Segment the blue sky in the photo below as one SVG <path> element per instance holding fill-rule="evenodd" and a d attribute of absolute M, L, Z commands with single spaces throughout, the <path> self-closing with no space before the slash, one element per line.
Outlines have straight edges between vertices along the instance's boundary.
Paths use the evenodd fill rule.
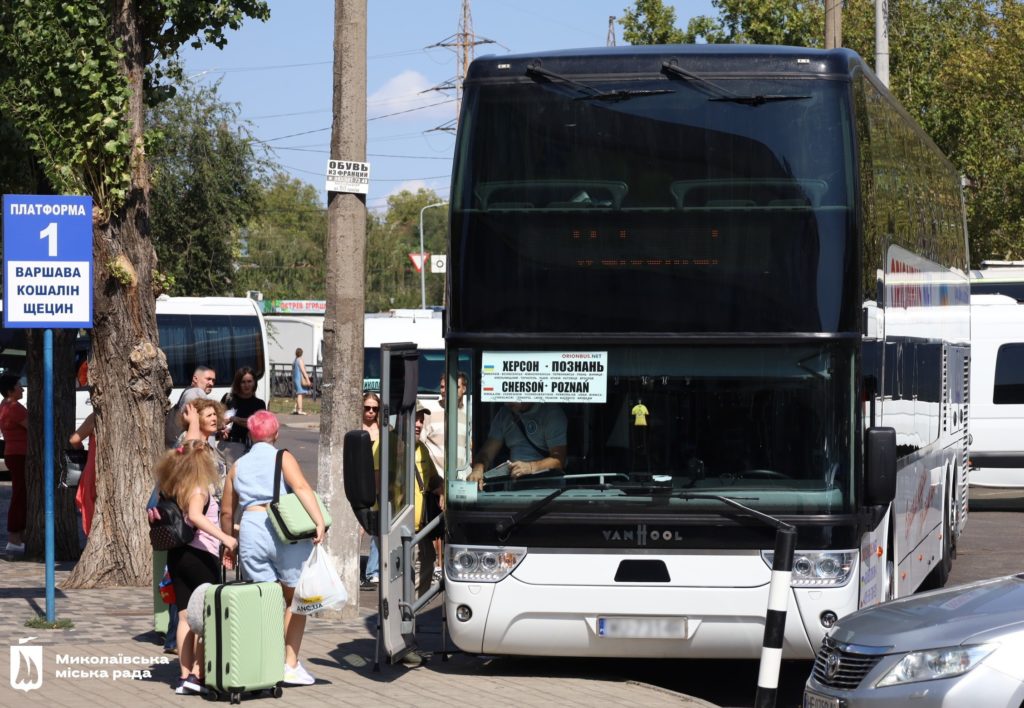
<path fill-rule="evenodd" d="M 431 188 L 447 200 L 454 138 L 450 132 L 431 130 L 455 119 L 454 92 L 429 91 L 456 76 L 456 53 L 454 49 L 426 47 L 452 40 L 458 29 L 462 0 L 368 0 L 367 83 L 367 159 L 371 164 L 371 185 L 367 203 L 370 209 L 384 209 L 387 196 L 402 189 Z M 265 23 L 251 21 L 229 36 L 226 48 L 184 52 L 186 75 L 205 84 L 219 81 L 221 99 L 239 104 L 241 119 L 250 123 L 254 136 L 274 148 L 276 159 L 288 173 L 323 190 L 330 135 L 332 94 L 331 77 L 334 0 L 270 0 L 271 19 Z M 477 0 L 472 3 L 472 27 L 479 39 L 494 40 L 475 48 L 476 56 L 606 45 L 609 15 L 620 16 L 631 0 Z M 687 0 L 669 3 L 677 9 L 677 24 L 683 27 L 691 16 L 714 13 L 710 0 Z M 620 24 L 615 24 L 617 42 L 623 45 Z"/>

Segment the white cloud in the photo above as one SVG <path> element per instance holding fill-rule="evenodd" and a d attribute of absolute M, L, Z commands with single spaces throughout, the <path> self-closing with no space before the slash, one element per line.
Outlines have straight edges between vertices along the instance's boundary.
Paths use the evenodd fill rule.
<path fill-rule="evenodd" d="M 369 120 L 384 115 L 420 108 L 404 115 L 421 119 L 428 117 L 435 119 L 454 116 L 454 109 L 450 103 L 424 108 L 428 106 L 454 98 L 454 91 L 428 91 L 437 84 L 427 79 L 423 74 L 413 70 L 406 70 L 390 79 L 380 88 L 367 97 L 367 112 Z M 388 120 L 399 120 L 404 116 L 398 115 Z"/>
<path fill-rule="evenodd" d="M 410 181 L 403 182 L 389 191 L 387 197 L 397 194 L 403 191 L 408 191 L 415 194 L 420 188 L 429 188 L 426 182 L 422 180 L 408 180 Z"/>

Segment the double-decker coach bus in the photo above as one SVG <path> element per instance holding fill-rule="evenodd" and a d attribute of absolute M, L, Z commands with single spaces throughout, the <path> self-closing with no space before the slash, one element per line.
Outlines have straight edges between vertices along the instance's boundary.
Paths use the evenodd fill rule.
<path fill-rule="evenodd" d="M 858 57 L 850 51 L 756 46 L 651 46 L 480 58 L 466 76 L 452 187 L 446 336 L 447 414 L 445 597 L 447 628 L 455 645 L 468 652 L 524 655 L 757 658 L 763 638 L 775 529 L 745 508 L 796 527 L 798 537 L 783 649 L 785 658 L 810 659 L 836 618 L 863 607 L 945 582 L 966 515 L 967 393 L 970 323 L 967 241 L 960 180 L 955 169 Z M 561 468 L 513 478 L 503 473 L 500 454 L 487 462 L 481 483 L 454 473 L 457 362 L 471 360 L 471 429 L 475 460 L 495 444 L 492 420 L 510 410 L 532 445 L 562 460 Z M 392 632 L 388 652 L 401 651 L 409 635 Z"/>

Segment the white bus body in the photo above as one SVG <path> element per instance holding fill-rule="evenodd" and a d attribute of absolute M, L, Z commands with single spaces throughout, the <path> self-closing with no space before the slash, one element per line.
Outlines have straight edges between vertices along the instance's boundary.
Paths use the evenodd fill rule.
<path fill-rule="evenodd" d="M 972 295 L 971 433 L 972 437 L 970 484 L 981 487 L 1024 487 L 1024 444 L 1020 429 L 1024 422 L 1024 308 L 1012 297 L 1004 295 Z"/>
<path fill-rule="evenodd" d="M 175 403 L 189 385 L 194 368 L 201 365 L 213 368 L 216 374 L 216 385 L 209 397 L 219 401 L 229 391 L 236 369 L 248 365 L 256 371 L 258 378 L 255 395 L 269 403 L 270 396 L 267 333 L 265 322 L 258 302 L 248 298 L 232 297 L 173 297 L 161 296 L 156 302 L 159 344 L 166 354 L 173 384 L 170 400 Z M 79 387 L 76 396 L 76 420 L 79 424 L 92 410 L 87 387 Z"/>
<path fill-rule="evenodd" d="M 419 376 L 419 390 L 421 394 L 432 394 L 435 402 L 444 365 L 444 341 L 442 331 L 442 312 L 433 310 L 405 309 L 397 309 L 386 312 L 366 314 L 364 321 L 364 391 L 380 391 L 380 348 L 383 343 L 410 342 L 417 344 L 420 357 Z"/>

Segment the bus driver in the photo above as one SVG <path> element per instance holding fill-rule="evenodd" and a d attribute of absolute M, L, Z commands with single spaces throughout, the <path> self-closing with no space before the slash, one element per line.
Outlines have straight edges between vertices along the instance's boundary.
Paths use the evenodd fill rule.
<path fill-rule="evenodd" d="M 507 402 L 493 420 L 486 440 L 474 460 L 468 481 L 476 481 L 482 489 L 485 472 L 504 445 L 509 448 L 509 471 L 512 479 L 548 471 L 564 471 L 567 451 L 567 422 L 563 409 L 554 404 Z"/>

